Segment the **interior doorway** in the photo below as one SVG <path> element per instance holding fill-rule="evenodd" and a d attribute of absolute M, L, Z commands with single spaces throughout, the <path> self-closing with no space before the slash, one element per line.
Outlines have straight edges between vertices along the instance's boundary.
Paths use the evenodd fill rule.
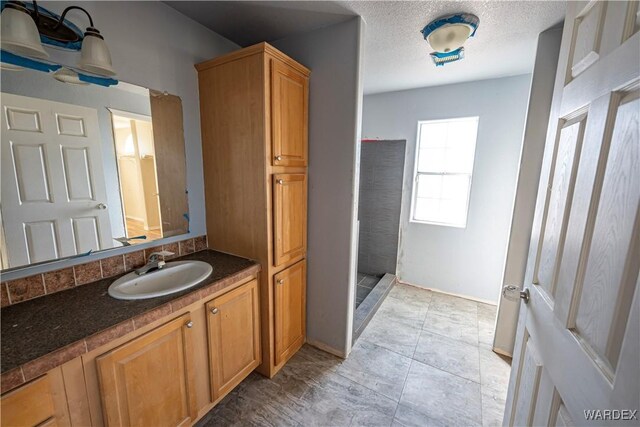
<path fill-rule="evenodd" d="M 130 244 L 143 241 L 162 237 L 162 225 L 160 209 L 152 123 L 151 117 L 123 112 L 112 112 L 112 122 L 120 182 L 120 189 L 125 220 L 126 236 Z"/>

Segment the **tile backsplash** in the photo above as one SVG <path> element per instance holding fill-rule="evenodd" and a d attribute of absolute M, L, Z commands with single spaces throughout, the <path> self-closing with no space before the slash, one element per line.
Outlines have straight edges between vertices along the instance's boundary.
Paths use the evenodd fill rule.
<path fill-rule="evenodd" d="M 109 278 L 144 265 L 150 253 L 162 250 L 174 252 L 172 258 L 206 249 L 207 245 L 206 235 L 180 241 L 159 246 L 139 250 L 65 268 L 0 283 L 0 306 L 3 307 L 92 282 L 105 278 Z"/>

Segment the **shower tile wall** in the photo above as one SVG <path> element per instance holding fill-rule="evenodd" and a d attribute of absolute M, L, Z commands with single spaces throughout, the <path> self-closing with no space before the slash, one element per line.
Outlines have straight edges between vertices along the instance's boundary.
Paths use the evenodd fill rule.
<path fill-rule="evenodd" d="M 387 141 L 363 142 L 361 146 L 359 211 L 360 230 L 359 237 L 358 272 L 381 277 L 386 273 L 395 274 L 398 245 L 398 240 L 406 141 L 402 140 Z"/>

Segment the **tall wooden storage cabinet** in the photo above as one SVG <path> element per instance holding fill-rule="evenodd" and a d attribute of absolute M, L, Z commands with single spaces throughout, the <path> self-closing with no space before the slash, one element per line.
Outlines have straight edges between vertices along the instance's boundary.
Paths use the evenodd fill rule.
<path fill-rule="evenodd" d="M 306 271 L 308 130 L 308 69 L 266 43 L 261 43 L 197 65 L 199 83 L 208 241 L 211 248 L 258 260 L 262 267 L 260 285 L 262 363 L 257 370 L 271 378 L 305 342 Z"/>

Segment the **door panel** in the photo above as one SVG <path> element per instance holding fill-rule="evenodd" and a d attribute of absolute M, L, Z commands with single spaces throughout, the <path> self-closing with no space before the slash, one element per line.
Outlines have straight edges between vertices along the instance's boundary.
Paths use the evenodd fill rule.
<path fill-rule="evenodd" d="M 547 203 L 549 207 L 543 220 L 543 232 L 540 237 L 541 245 L 538 260 L 536 283 L 540 284 L 550 296 L 555 296 L 555 286 L 558 261 L 558 253 L 562 251 L 566 227 L 566 220 L 573 190 L 574 182 L 583 135 L 585 118 L 581 118 L 565 122 L 561 125 L 555 155 L 549 180 L 550 189 Z"/>
<path fill-rule="evenodd" d="M 96 359 L 100 384 L 100 388 L 106 426 L 167 426 L 190 425 L 197 415 L 194 385 L 191 340 L 190 315 L 188 313 L 97 358 Z"/>
<path fill-rule="evenodd" d="M 65 178 L 67 197 L 69 201 L 90 201 L 95 199 L 93 192 L 93 184 L 91 178 L 91 168 L 89 162 L 88 147 L 76 147 L 62 146 L 63 171 Z"/>
<path fill-rule="evenodd" d="M 258 286 L 257 279 L 252 281 L 207 303 L 209 340 L 209 349 L 211 368 L 212 401 L 217 400 L 229 392 L 261 363 L 259 311 Z"/>
<path fill-rule="evenodd" d="M 287 66 L 276 60 L 271 60 L 272 134 L 272 143 L 273 165 L 288 166 L 307 166 L 307 144 L 308 134 L 307 130 L 308 116 L 308 79 Z"/>
<path fill-rule="evenodd" d="M 8 249 L 9 267 L 17 266 L 79 254 L 90 250 L 98 250 L 113 247 L 108 210 L 96 208 L 101 203 L 106 204 L 106 190 L 102 161 L 102 145 L 99 133 L 97 111 L 93 109 L 38 99 L 2 93 L 3 118 L 2 123 L 1 171 L 3 184 L 1 193 L 3 223 Z M 74 220 L 90 221 L 95 225 L 90 239 L 78 239 L 77 228 Z M 44 227 L 48 239 L 41 244 L 33 240 L 35 230 Z"/>
<path fill-rule="evenodd" d="M 606 2 L 596 1 L 592 2 L 581 2 L 582 10 L 576 19 L 574 35 L 572 42 L 573 45 L 571 73 L 572 78 L 576 77 L 598 60 L 603 27 L 607 4 Z"/>
<path fill-rule="evenodd" d="M 592 235 L 582 286 L 574 300 L 575 307 L 570 312 L 576 313 L 575 328 L 578 336 L 588 344 L 611 368 L 615 369 L 635 287 L 635 280 L 628 275 L 637 274 L 637 261 L 628 257 L 637 255 L 632 252 L 634 230 L 638 225 L 638 208 L 640 201 L 640 142 L 639 122 L 640 100 L 638 96 L 640 91 L 636 90 L 628 95 L 621 101 L 616 113 L 598 209 L 593 230 L 588 230 Z M 574 323 L 570 318 L 570 326 Z"/>
<path fill-rule="evenodd" d="M 568 2 L 558 69 L 525 280 L 530 296 L 528 303 L 521 306 L 517 337 L 503 425 L 636 425 L 640 392 L 640 293 L 639 289 L 640 246 L 640 35 L 630 21 L 631 6 L 597 1 L 588 3 Z"/>
<path fill-rule="evenodd" d="M 306 301 L 306 261 L 303 260 L 274 276 L 274 302 L 275 324 L 275 366 L 283 363 L 301 347 L 305 339 L 305 327 L 306 317 L 305 313 Z"/>
<path fill-rule="evenodd" d="M 274 266 L 278 266 L 303 256 L 306 252 L 307 216 L 307 183 L 305 174 L 277 174 L 273 176 L 274 181 L 273 186 L 274 256 Z"/>

